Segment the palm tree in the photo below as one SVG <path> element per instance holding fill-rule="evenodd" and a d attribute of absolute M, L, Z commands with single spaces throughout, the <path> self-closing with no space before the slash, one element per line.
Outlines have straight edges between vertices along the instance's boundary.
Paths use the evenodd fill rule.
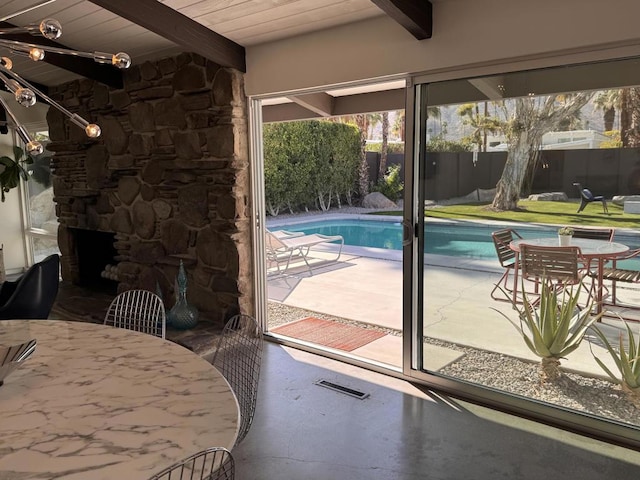
<path fill-rule="evenodd" d="M 634 87 L 630 88 L 625 88 L 621 90 L 620 99 L 620 107 L 621 111 L 620 120 L 620 126 L 622 146 L 635 148 L 640 146 L 640 87 Z"/>
<path fill-rule="evenodd" d="M 620 109 L 621 101 L 621 90 L 606 90 L 599 92 L 594 99 L 594 105 L 598 110 L 602 110 L 603 114 L 604 128 L 605 131 L 612 131 L 614 127 L 616 109 Z"/>
<path fill-rule="evenodd" d="M 468 125 L 472 128 L 472 132 L 469 136 L 473 144 L 477 145 L 479 151 L 486 151 L 487 143 L 487 132 L 495 133 L 496 131 L 500 130 L 502 126 L 500 121 L 493 117 L 489 117 L 487 113 L 487 103 L 485 102 L 483 115 L 480 112 L 478 103 L 469 103 L 460 105 L 457 110 L 458 115 L 462 117 L 462 121 L 464 125 Z"/>
<path fill-rule="evenodd" d="M 381 179 L 386 173 L 386 167 L 388 151 L 388 145 L 389 123 L 389 112 L 382 112 L 382 134 L 381 155 L 378 175 L 378 179 Z"/>

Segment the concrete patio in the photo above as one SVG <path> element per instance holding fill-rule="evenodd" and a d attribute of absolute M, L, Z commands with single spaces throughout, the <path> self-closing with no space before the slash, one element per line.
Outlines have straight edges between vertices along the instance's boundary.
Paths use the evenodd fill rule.
<path fill-rule="evenodd" d="M 305 266 L 295 265 L 284 275 L 270 276 L 268 283 L 269 300 L 345 319 L 371 324 L 398 331 L 398 335 L 387 335 L 350 353 L 400 369 L 402 356 L 402 269 L 401 252 L 346 246 L 339 262 L 323 265 L 321 259 L 329 254 L 320 250 L 311 253 L 320 262 L 310 272 Z M 517 321 L 517 315 L 509 303 L 492 300 L 489 293 L 504 271 L 497 262 L 486 261 L 427 254 L 425 272 L 425 312 L 424 335 L 431 338 L 538 362 L 538 358 L 529 351 L 518 332 L 496 309 Z M 561 363 L 564 369 L 604 378 L 604 373 L 594 360 L 587 341 Z M 426 363 L 428 367 L 437 370 L 456 358 L 455 352 L 442 349 L 427 349 L 426 355 L 435 357 Z M 606 318 L 599 324 L 613 342 L 617 340 L 622 324 L 618 319 Z M 593 344 L 594 351 L 615 372 L 615 367 L 603 347 Z M 632 301 L 631 294 L 640 302 L 638 292 L 628 291 L 621 294 Z M 634 323 L 631 327 L 638 331 L 640 324 Z"/>

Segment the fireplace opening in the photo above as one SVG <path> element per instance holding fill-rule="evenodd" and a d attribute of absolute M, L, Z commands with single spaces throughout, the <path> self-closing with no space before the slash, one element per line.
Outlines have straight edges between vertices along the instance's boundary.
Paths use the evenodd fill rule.
<path fill-rule="evenodd" d="M 107 275 L 114 270 L 117 263 L 115 259 L 117 252 L 114 245 L 115 239 L 115 234 L 113 233 L 80 229 L 73 229 L 75 239 L 76 251 L 78 263 L 78 273 L 79 285 L 91 289 L 113 294 L 117 293 L 117 288 L 118 284 L 115 275 Z"/>

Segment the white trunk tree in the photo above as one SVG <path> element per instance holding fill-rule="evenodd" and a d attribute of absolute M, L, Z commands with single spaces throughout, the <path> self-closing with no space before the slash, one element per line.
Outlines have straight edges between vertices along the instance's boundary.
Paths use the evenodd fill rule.
<path fill-rule="evenodd" d="M 527 97 L 515 99 L 515 110 L 507 123 L 507 133 L 508 149 L 506 163 L 501 177 L 496 186 L 496 193 L 491 208 L 495 210 L 513 210 L 517 209 L 520 194 L 530 163 L 535 163 L 538 157 L 543 135 L 556 128 L 562 119 L 579 111 L 592 97 L 593 93 L 582 92 L 577 94 L 560 96 L 538 97 Z"/>

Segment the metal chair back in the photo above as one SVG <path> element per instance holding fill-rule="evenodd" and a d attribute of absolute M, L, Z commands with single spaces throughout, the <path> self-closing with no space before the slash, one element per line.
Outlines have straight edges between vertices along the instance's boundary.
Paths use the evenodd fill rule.
<path fill-rule="evenodd" d="M 211 363 L 221 372 L 230 385 L 236 396 L 240 407 L 241 423 L 235 445 L 239 444 L 247 434 L 253 421 L 256 405 L 263 346 L 263 339 L 262 330 L 254 318 L 248 315 L 240 314 L 231 318 L 227 323 L 224 328 Z"/>
<path fill-rule="evenodd" d="M 592 228 L 574 227 L 570 227 L 574 230 L 573 237 L 575 238 L 579 238 L 601 240 L 612 241 L 614 236 L 615 230 L 614 228 Z"/>
<path fill-rule="evenodd" d="M 502 267 L 507 268 L 512 267 L 515 260 L 515 251 L 509 247 L 510 243 L 516 238 L 522 238 L 514 229 L 503 229 L 492 232 L 492 238 L 498 259 Z"/>
<path fill-rule="evenodd" d="M 154 293 L 146 290 L 128 290 L 117 295 L 110 305 L 105 316 L 104 324 L 137 331 L 165 338 L 166 332 L 166 322 L 165 309 L 161 298 Z"/>
<path fill-rule="evenodd" d="M 213 447 L 197 453 L 153 475 L 149 480 L 233 480 L 235 476 L 235 465 L 234 460 L 231 454 L 227 449 L 220 447 Z"/>
<path fill-rule="evenodd" d="M 579 247 L 574 246 L 562 247 L 555 247 L 537 246 L 522 244 L 520 247 L 520 265 L 523 278 L 538 281 L 544 278 L 548 281 L 566 285 L 569 284 L 578 284 L 581 280 L 579 263 L 581 259 L 581 255 Z"/>

